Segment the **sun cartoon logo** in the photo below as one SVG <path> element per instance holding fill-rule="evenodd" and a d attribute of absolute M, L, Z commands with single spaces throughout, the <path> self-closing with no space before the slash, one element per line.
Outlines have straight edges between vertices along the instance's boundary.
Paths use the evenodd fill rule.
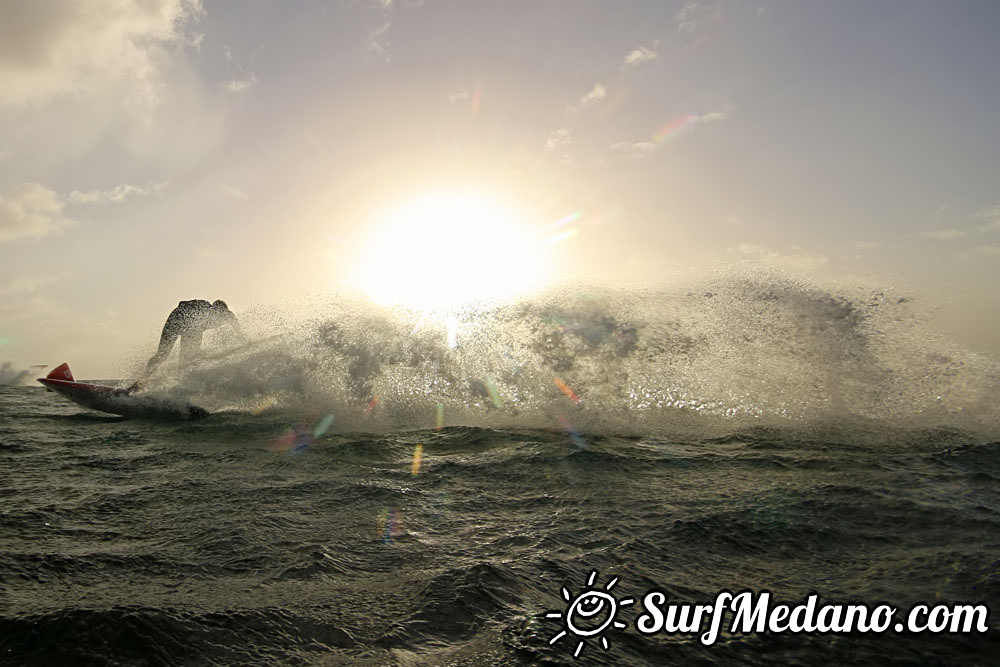
<path fill-rule="evenodd" d="M 595 569 L 590 574 L 585 588 L 574 599 L 565 587 L 560 590 L 568 605 L 565 611 L 550 611 L 546 613 L 545 618 L 562 618 L 566 627 L 550 639 L 549 644 L 553 645 L 569 633 L 580 639 L 573 654 L 574 658 L 579 656 L 588 638 L 599 636 L 602 647 L 606 652 L 609 648 L 608 639 L 601 634 L 611 626 L 617 629 L 625 629 L 626 625 L 615 620 L 619 606 L 628 606 L 636 601 L 632 598 L 617 600 L 610 592 L 618 581 L 617 577 L 612 579 L 601 589 L 594 588 L 598 573 Z"/>

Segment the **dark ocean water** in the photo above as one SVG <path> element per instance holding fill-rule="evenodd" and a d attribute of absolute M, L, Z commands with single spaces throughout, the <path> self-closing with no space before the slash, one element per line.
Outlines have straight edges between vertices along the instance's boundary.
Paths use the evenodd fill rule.
<path fill-rule="evenodd" d="M 555 430 L 504 430 L 458 427 L 386 434 L 328 432 L 300 450 L 271 451 L 288 426 L 279 416 L 217 415 L 192 423 L 121 421 L 81 410 L 43 389 L 0 387 L 0 662 L 7 664 L 514 664 L 574 662 L 570 639 L 548 645 L 562 626 L 543 612 L 565 607 L 560 588 L 579 589 L 595 569 L 601 583 L 617 575 L 616 594 L 636 596 L 657 587 L 679 600 L 710 601 L 718 590 L 765 589 L 790 602 L 817 591 L 824 600 L 909 605 L 919 601 L 978 601 L 1000 610 L 1000 443 L 982 442 L 954 430 L 896 432 L 866 439 L 834 430 L 753 428 L 703 440 L 569 434 Z M 995 664 L 1000 642 L 995 617 L 986 635 L 743 635 L 703 648 L 694 637 L 640 636 L 633 626 L 636 609 L 622 609 L 628 629 L 608 631 L 608 652 L 590 641 L 576 663 L 879 664 L 883 663 Z"/>
<path fill-rule="evenodd" d="M 0 387 L 0 663 L 15 665 L 170 665 L 859 664 L 996 664 L 1000 646 L 1000 449 L 996 424 L 996 364 L 914 332 L 901 298 L 844 296 L 774 282 L 655 301 L 584 298 L 568 305 L 523 305 L 451 331 L 355 313 L 310 323 L 289 339 L 214 360 L 179 386 L 215 413 L 197 422 L 124 420 L 84 410 L 39 387 Z M 635 626 L 639 605 L 621 606 L 616 618 L 627 626 L 588 637 L 551 640 L 566 628 L 564 588 L 575 597 L 595 573 L 596 585 L 623 600 L 661 589 L 672 600 L 710 604 L 718 591 L 763 590 L 792 605 L 817 592 L 824 603 L 887 603 L 904 611 L 918 602 L 986 604 L 991 610 L 986 633 L 725 634 L 709 648 L 690 635 L 640 635 Z"/>

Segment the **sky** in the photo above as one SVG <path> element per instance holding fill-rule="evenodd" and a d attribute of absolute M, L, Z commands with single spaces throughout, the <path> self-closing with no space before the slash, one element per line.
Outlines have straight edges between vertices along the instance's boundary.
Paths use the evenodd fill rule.
<path fill-rule="evenodd" d="M 0 3 L 0 360 L 19 366 L 71 362 L 79 376 L 104 377 L 129 359 L 152 354 L 165 317 L 180 299 L 223 299 L 243 318 L 278 307 L 359 292 L 383 303 L 449 306 L 465 298 L 526 290 L 559 280 L 654 285 L 690 271 L 748 261 L 848 282 L 859 279 L 931 303 L 941 328 L 971 349 L 1000 355 L 1000 44 L 1000 4 L 989 0 L 934 1 L 512 0 L 501 2 L 466 0 L 239 0 L 6 0 Z"/>

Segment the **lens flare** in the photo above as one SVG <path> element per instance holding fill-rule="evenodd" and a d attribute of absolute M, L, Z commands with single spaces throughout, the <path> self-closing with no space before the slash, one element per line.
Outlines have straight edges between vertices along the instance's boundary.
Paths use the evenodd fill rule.
<path fill-rule="evenodd" d="M 334 414 L 328 414 L 317 424 L 312 435 L 316 438 L 321 437 L 329 428 L 333 423 L 335 419 Z"/>
<path fill-rule="evenodd" d="M 310 446 L 314 442 L 314 438 L 310 430 L 300 425 L 298 425 L 288 431 L 273 441 L 267 448 L 271 451 L 282 451 L 290 453 L 300 453 Z"/>
<path fill-rule="evenodd" d="M 583 215 L 582 211 L 576 211 L 562 218 L 561 218 L 550 224 L 547 228 L 548 231 L 552 231 L 561 227 L 563 227 L 579 220 Z"/>
<path fill-rule="evenodd" d="M 568 386 L 563 380 L 558 377 L 554 377 L 554 384 L 572 401 L 578 406 L 582 406 L 582 401 L 573 389 Z"/>
<path fill-rule="evenodd" d="M 578 235 L 578 230 L 575 228 L 571 228 L 557 233 L 547 237 L 545 242 L 547 245 L 551 245 L 571 239 Z"/>
<path fill-rule="evenodd" d="M 686 114 L 671 119 L 655 132 L 653 138 L 655 143 L 659 145 L 663 145 L 681 134 L 700 121 L 701 117 L 696 114 Z"/>
<path fill-rule="evenodd" d="M 377 519 L 377 531 L 383 543 L 389 543 L 393 541 L 393 537 L 398 535 L 398 518 L 399 512 L 398 508 L 382 508 Z"/>
<path fill-rule="evenodd" d="M 578 228 L 568 226 L 578 221 L 583 215 L 583 211 L 576 211 L 550 224 L 545 231 L 550 234 L 545 238 L 545 244 L 550 245 L 571 239 L 578 235 Z"/>
<path fill-rule="evenodd" d="M 572 442 L 576 445 L 578 449 L 588 449 L 588 444 L 584 439 L 575 429 L 566 416 L 559 414 L 557 418 L 562 429 L 568 433 Z"/>
<path fill-rule="evenodd" d="M 422 458 L 423 444 L 417 444 L 414 449 L 413 459 L 411 469 L 411 475 L 415 476 L 419 475 Z"/>
<path fill-rule="evenodd" d="M 478 83 L 474 86 L 470 99 L 470 112 L 473 116 L 478 115 L 482 105 L 483 91 L 482 84 Z"/>
<path fill-rule="evenodd" d="M 499 409 L 503 408 L 504 404 L 503 400 L 496 385 L 495 381 L 492 376 L 486 376 L 485 385 L 489 394 L 490 399 L 495 408 Z"/>

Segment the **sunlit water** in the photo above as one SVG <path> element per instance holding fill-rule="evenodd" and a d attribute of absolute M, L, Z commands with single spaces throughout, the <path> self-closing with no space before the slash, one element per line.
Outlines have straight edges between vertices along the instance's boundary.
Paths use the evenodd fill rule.
<path fill-rule="evenodd" d="M 889 603 L 901 609 L 920 601 L 1000 603 L 1000 445 L 997 441 L 997 366 L 926 333 L 907 299 L 877 291 L 845 295 L 774 277 L 713 283 L 677 293 L 579 291 L 441 318 L 342 305 L 245 349 L 208 359 L 177 386 L 164 377 L 150 391 L 181 392 L 216 412 L 196 422 L 126 420 L 90 413 L 39 387 L 0 387 L 0 661 L 9 664 L 643 664 L 908 663 L 989 664 L 1000 651 L 995 618 L 985 635 L 734 634 L 707 648 L 690 636 L 641 636 L 633 627 L 638 608 L 621 609 L 626 629 L 606 631 L 607 651 L 591 639 L 574 660 L 575 639 L 550 640 L 565 627 L 545 612 L 567 608 L 560 588 L 578 591 L 596 569 L 601 583 L 618 576 L 615 594 L 637 598 L 654 587 L 681 601 L 709 602 L 719 590 L 768 590 L 793 603 L 816 591 L 826 601 Z"/>

